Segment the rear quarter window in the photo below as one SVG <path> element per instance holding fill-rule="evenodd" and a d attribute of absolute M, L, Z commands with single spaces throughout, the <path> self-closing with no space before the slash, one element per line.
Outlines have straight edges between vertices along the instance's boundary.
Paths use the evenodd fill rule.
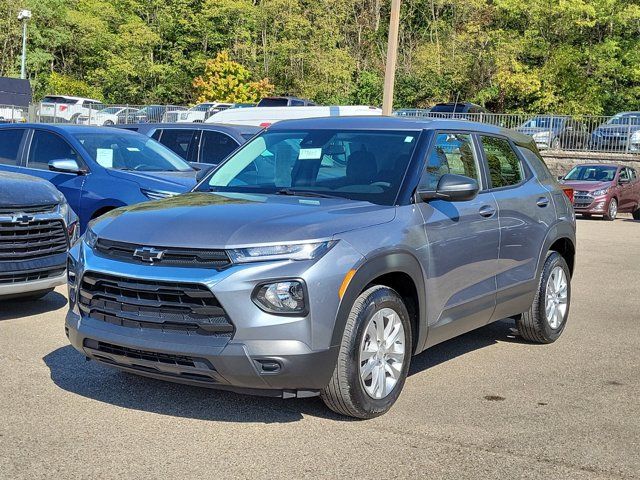
<path fill-rule="evenodd" d="M 554 178 L 543 159 L 540 155 L 528 148 L 520 146 L 518 149 L 532 169 L 539 180 L 546 180 Z"/>

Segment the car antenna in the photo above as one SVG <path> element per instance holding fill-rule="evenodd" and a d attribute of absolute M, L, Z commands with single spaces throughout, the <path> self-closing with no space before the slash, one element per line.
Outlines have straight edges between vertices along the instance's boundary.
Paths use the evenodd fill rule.
<path fill-rule="evenodd" d="M 460 92 L 458 91 L 456 95 L 456 98 L 454 102 L 453 111 L 454 117 L 457 112 L 457 106 L 459 98 Z"/>

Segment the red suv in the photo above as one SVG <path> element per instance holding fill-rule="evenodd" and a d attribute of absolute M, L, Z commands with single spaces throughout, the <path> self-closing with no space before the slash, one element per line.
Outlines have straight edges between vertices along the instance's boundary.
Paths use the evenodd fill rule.
<path fill-rule="evenodd" d="M 593 215 L 601 215 L 607 220 L 614 220 L 618 213 L 632 213 L 634 219 L 640 220 L 640 179 L 635 169 L 621 165 L 609 164 L 586 164 L 576 166 L 562 179 L 562 183 L 574 189 L 574 207 L 576 212 L 586 217 Z"/>

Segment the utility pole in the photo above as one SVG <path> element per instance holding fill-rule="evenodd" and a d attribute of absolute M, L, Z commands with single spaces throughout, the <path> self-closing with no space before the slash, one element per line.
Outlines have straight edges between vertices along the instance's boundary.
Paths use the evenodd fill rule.
<path fill-rule="evenodd" d="M 397 58 L 400 11 L 401 0 L 392 0 L 391 5 L 390 19 L 388 39 L 387 58 L 385 72 L 383 99 L 383 115 L 391 115 L 393 108 L 393 101 L 395 74 Z"/>
<path fill-rule="evenodd" d="M 21 70 L 21 79 L 26 79 L 26 50 L 27 28 L 27 23 L 32 15 L 31 11 L 27 10 L 21 10 L 18 14 L 18 20 L 22 21 L 23 26 L 22 39 L 22 47 Z"/>

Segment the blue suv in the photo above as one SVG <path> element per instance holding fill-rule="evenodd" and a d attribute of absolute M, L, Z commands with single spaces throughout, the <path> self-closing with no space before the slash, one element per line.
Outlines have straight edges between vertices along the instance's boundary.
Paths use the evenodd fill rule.
<path fill-rule="evenodd" d="M 50 181 L 64 194 L 73 210 L 79 215 L 82 233 L 90 220 L 118 207 L 135 204 L 151 199 L 155 200 L 168 197 L 191 190 L 195 186 L 198 170 L 167 148 L 146 136 L 120 129 L 72 125 L 57 125 L 23 124 L 23 125 L 0 125 L 0 171 L 27 173 Z"/>

